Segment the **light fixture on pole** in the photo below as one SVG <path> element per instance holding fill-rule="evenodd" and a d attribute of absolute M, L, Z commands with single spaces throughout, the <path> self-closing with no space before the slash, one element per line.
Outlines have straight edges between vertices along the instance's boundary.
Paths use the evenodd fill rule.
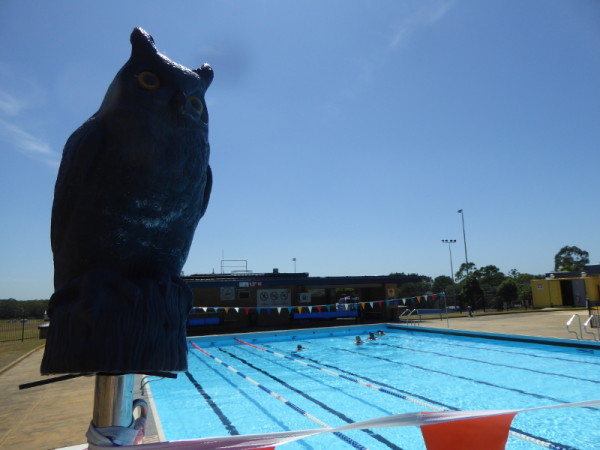
<path fill-rule="evenodd" d="M 294 263 L 294 273 L 296 273 L 296 260 L 295 256 L 292 260 Z"/>
<path fill-rule="evenodd" d="M 467 248 L 465 231 L 464 216 L 463 209 L 461 209 L 456 212 L 460 214 L 461 214 L 462 221 L 463 237 L 465 253 L 466 274 L 468 275 L 469 273 L 469 266 L 467 252 Z"/>
<path fill-rule="evenodd" d="M 453 284 L 454 282 L 454 277 L 453 266 L 452 257 L 451 246 L 449 245 L 456 243 L 456 240 L 454 239 L 442 239 L 442 242 L 448 244 L 450 259 L 451 273 L 451 277 Z"/>

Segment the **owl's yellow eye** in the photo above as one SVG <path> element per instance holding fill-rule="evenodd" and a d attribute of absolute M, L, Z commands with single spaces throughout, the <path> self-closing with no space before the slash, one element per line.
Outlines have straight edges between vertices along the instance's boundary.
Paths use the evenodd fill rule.
<path fill-rule="evenodd" d="M 139 84 L 141 87 L 147 90 L 154 90 L 160 87 L 160 81 L 157 75 L 151 72 L 141 72 L 136 76 Z"/>
<path fill-rule="evenodd" d="M 198 114 L 201 114 L 203 110 L 203 104 L 201 99 L 195 96 L 190 96 L 189 99 L 191 106 L 196 110 Z"/>

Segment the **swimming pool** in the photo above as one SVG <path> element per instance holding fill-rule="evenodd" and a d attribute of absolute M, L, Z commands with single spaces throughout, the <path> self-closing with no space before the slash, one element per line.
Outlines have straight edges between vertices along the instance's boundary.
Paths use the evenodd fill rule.
<path fill-rule="evenodd" d="M 167 440 L 173 440 L 315 428 L 323 425 L 336 426 L 387 415 L 421 411 L 453 410 L 518 409 L 589 400 L 600 398 L 600 347 L 588 344 L 577 348 L 546 344 L 575 343 L 549 339 L 539 339 L 538 343 L 491 339 L 406 329 L 389 325 L 382 329 L 387 333 L 374 341 L 354 346 L 354 335 L 361 335 L 364 341 L 373 326 L 359 326 L 195 338 L 193 342 L 214 357 L 194 349 L 189 352 L 189 371 L 174 380 L 162 380 L 152 384 L 152 392 L 161 425 Z M 600 408 L 590 407 L 520 413 L 513 420 L 507 448 L 569 448 L 588 449 L 597 448 L 600 437 Z M 284 445 L 284 449 L 359 448 L 382 449 L 425 449 L 419 427 L 408 427 L 344 432 L 344 437 L 332 434 L 321 435 Z M 289 401 L 295 409 L 275 398 L 255 385 L 260 385 Z M 227 369 L 227 364 L 255 382 L 250 382 Z M 377 385 L 379 389 L 369 389 L 365 384 Z M 308 349 L 295 352 L 298 344 Z"/>

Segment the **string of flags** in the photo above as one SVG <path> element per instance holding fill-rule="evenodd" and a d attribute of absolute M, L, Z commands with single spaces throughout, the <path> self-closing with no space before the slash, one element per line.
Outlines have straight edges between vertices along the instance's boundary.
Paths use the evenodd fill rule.
<path fill-rule="evenodd" d="M 407 304 L 418 304 L 430 300 L 444 299 L 445 295 L 442 291 L 442 293 L 395 299 L 368 301 L 361 301 L 353 303 L 337 304 L 313 305 L 282 306 L 270 307 L 236 307 L 210 306 L 194 307 L 193 312 L 213 312 L 217 313 L 223 310 L 227 315 L 231 309 L 237 313 L 242 312 L 249 315 L 251 311 L 260 314 L 264 311 L 270 315 L 275 309 L 278 314 L 285 310 L 289 314 L 307 312 L 326 312 L 344 310 L 353 310 L 359 308 L 366 309 L 367 305 L 372 309 L 393 306 L 398 306 L 401 302 L 404 307 Z"/>

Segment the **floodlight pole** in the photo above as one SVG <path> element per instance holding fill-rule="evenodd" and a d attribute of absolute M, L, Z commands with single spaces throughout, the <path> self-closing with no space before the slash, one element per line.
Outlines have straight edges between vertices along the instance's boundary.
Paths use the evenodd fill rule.
<path fill-rule="evenodd" d="M 447 243 L 448 245 L 450 257 L 451 275 L 452 282 L 454 283 L 454 277 L 453 266 L 451 248 L 450 244 L 456 243 L 456 240 L 454 239 L 442 239 L 443 244 L 444 243 Z"/>
<path fill-rule="evenodd" d="M 463 209 L 461 209 L 456 212 L 461 214 L 462 222 L 463 237 L 465 253 L 466 274 L 469 275 L 469 271 L 468 260 L 467 251 L 466 236 L 465 231 L 464 216 Z"/>

